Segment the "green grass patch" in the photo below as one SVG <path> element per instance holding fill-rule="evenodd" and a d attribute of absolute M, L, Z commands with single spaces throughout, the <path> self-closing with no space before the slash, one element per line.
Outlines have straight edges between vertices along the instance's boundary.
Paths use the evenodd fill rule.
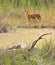
<path fill-rule="evenodd" d="M 35 48 L 30 51 L 29 51 L 26 49 L 19 49 L 15 51 L 13 50 L 7 51 L 9 50 L 1 51 L 0 58 L 0 65 L 8 65 L 6 64 L 11 65 L 29 65 L 27 64 L 31 65 L 35 65 L 33 64 L 38 65 L 45 65 L 43 64 L 48 65 L 53 65 L 51 64 L 55 65 L 55 57 L 54 59 L 55 55 L 55 46 L 52 46 L 52 42 L 48 41 L 50 42 L 43 42 L 45 43 L 42 47 L 41 49 L 37 48 Z"/>

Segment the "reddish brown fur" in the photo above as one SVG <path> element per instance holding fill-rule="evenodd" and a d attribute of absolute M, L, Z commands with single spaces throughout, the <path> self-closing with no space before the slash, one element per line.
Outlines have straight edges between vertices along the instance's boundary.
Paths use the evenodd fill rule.
<path fill-rule="evenodd" d="M 29 21 L 31 20 L 29 19 L 33 19 L 37 18 L 39 21 L 41 18 L 40 14 L 33 14 L 35 13 L 31 14 L 28 14 L 28 11 L 25 10 L 25 12 L 27 16 Z"/>

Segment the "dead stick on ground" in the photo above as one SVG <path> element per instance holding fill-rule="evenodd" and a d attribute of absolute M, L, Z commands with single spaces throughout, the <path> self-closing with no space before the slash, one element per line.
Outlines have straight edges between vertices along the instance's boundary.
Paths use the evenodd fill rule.
<path fill-rule="evenodd" d="M 52 33 L 47 33 L 42 35 L 38 38 L 38 39 L 33 42 L 31 46 L 28 50 L 29 51 L 31 51 L 39 40 L 44 38 L 41 38 L 46 35 L 48 35 Z"/>
<path fill-rule="evenodd" d="M 28 48 L 28 51 L 31 51 L 39 40 L 42 39 L 44 39 L 42 38 L 46 35 L 48 35 L 52 33 L 47 33 L 42 35 L 38 38 L 38 39 L 33 42 L 30 48 Z M 16 45 L 18 46 L 13 46 L 13 47 L 6 49 L 9 50 L 21 48 L 21 45 Z"/>

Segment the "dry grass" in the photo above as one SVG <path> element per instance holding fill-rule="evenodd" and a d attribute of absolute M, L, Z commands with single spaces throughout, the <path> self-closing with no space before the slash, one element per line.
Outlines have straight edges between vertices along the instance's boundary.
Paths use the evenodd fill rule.
<path fill-rule="evenodd" d="M 45 37 L 44 38 L 44 39 L 39 41 L 38 44 L 40 45 L 39 48 L 41 46 L 42 42 L 46 41 L 45 40 L 49 41 L 47 40 L 52 39 L 53 43 L 55 42 L 54 40 L 55 38 L 55 30 L 53 29 L 34 29 L 30 28 L 32 29 L 26 28 L 28 29 L 24 28 L 17 28 L 19 29 L 15 31 L 17 32 L 4 33 L 1 33 L 0 36 L 0 48 L 4 48 L 3 49 L 8 47 L 12 47 L 11 46 L 19 44 L 20 42 L 24 42 L 25 43 L 30 44 L 41 35 L 45 33 L 49 33 L 52 32 L 52 35 L 48 35 Z"/>
<path fill-rule="evenodd" d="M 4 9 L 2 8 L 0 9 L 0 21 L 4 21 L 6 24 L 12 25 L 12 26 L 24 26 L 25 27 L 25 26 L 38 26 L 38 27 L 41 27 L 41 26 L 55 26 L 55 9 L 54 6 L 49 6 L 49 8 L 44 8 L 44 7 L 39 9 L 35 7 L 34 9 L 33 7 L 26 8 L 28 10 L 28 12 L 32 14 L 32 13 L 40 13 L 41 16 L 41 20 L 39 21 L 37 19 L 33 20 L 31 19 L 31 21 L 30 22 L 27 20 L 27 16 L 25 15 L 24 10 L 26 10 L 24 8 L 12 8 L 10 7 L 10 8 L 6 9 L 5 8 Z M 6 20 L 5 20 L 6 17 Z M 8 15 L 9 15 L 9 16 Z M 7 17 L 8 16 L 8 17 Z"/>

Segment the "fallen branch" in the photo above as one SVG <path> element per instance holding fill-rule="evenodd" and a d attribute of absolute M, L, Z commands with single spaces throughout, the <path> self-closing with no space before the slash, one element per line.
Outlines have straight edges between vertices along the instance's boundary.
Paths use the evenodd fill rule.
<path fill-rule="evenodd" d="M 51 33 L 47 33 L 40 36 L 40 37 L 32 43 L 32 44 L 30 48 L 28 48 L 28 51 L 32 50 L 36 44 L 40 39 L 43 39 L 43 36 L 51 34 Z M 16 46 L 13 46 L 13 47 L 9 48 L 7 50 L 18 49 L 18 48 L 22 48 L 22 44 Z M 27 46 L 24 46 L 24 48 Z M 24 45 L 26 45 L 24 44 Z"/>
<path fill-rule="evenodd" d="M 15 46 L 14 46 L 10 48 L 9 48 L 5 50 L 9 50 L 21 48 L 21 46 L 19 45 Z"/>
<path fill-rule="evenodd" d="M 28 50 L 29 51 L 34 48 L 34 47 L 39 40 L 44 38 L 41 38 L 46 35 L 48 35 L 52 33 L 47 33 L 42 35 L 38 38 L 38 39 L 33 42 L 31 46 Z"/>

